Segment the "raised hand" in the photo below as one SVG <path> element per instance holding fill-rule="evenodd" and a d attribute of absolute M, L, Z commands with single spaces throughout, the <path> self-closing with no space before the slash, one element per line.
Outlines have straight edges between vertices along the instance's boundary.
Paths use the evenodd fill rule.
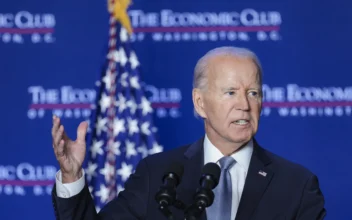
<path fill-rule="evenodd" d="M 87 122 L 81 122 L 77 129 L 77 139 L 74 141 L 69 138 L 66 133 L 62 124 L 57 116 L 53 116 L 52 136 L 54 152 L 59 163 L 62 175 L 62 183 L 68 183 L 76 181 L 82 176 L 82 166 L 85 156 L 86 150 L 86 146 L 85 137 L 87 132 L 88 124 Z"/>

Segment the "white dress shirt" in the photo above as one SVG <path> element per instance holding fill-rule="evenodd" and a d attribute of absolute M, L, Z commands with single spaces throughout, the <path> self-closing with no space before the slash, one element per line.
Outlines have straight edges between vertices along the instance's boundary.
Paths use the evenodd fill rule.
<path fill-rule="evenodd" d="M 239 151 L 231 155 L 236 161 L 235 165 L 231 167 L 230 172 L 231 177 L 233 185 L 232 188 L 232 201 L 240 201 L 245 181 L 247 174 L 250 161 L 253 150 L 253 142 L 251 141 Z M 56 192 L 58 197 L 63 198 L 69 198 L 74 196 L 81 192 L 84 187 L 85 183 L 85 174 L 83 169 L 82 171 L 82 177 L 78 180 L 74 182 L 70 183 L 63 184 L 62 182 L 61 171 L 59 170 L 56 175 Z M 204 164 L 211 162 L 217 163 L 220 167 L 220 165 L 218 161 L 224 156 L 210 141 L 207 136 L 205 136 L 204 145 Z M 235 219 L 237 211 L 237 205 L 232 205 L 232 210 L 231 219 Z"/>
<path fill-rule="evenodd" d="M 232 204 L 231 219 L 235 219 L 237 212 L 238 206 L 240 201 L 244 186 L 253 150 L 253 141 L 251 140 L 248 144 L 238 151 L 230 156 L 235 159 L 236 163 L 229 169 L 232 183 Z M 204 145 L 204 164 L 211 162 L 217 163 L 220 167 L 219 160 L 224 156 L 210 141 L 207 136 L 205 136 Z"/>

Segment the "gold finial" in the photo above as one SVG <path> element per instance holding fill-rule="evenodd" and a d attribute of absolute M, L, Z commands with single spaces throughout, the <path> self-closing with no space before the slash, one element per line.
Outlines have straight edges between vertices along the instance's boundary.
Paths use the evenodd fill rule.
<path fill-rule="evenodd" d="M 121 24 L 128 32 L 130 34 L 133 32 L 131 23 L 127 11 L 128 7 L 132 4 L 131 0 L 108 0 L 108 9 L 109 13 L 112 13 L 117 21 L 119 21 Z"/>

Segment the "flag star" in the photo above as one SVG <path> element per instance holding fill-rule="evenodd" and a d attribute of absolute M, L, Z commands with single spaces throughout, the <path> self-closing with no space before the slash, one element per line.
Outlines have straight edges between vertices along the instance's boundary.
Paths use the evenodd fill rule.
<path fill-rule="evenodd" d="M 99 103 L 101 107 L 101 111 L 104 112 L 105 112 L 108 107 L 110 107 L 111 103 L 111 98 L 104 93 L 103 93 Z"/>
<path fill-rule="evenodd" d="M 123 181 L 125 182 L 129 177 L 132 172 L 133 168 L 133 166 L 131 165 L 126 164 L 126 162 L 122 162 L 121 164 L 121 168 L 117 170 L 117 174 L 121 176 L 122 180 Z"/>
<path fill-rule="evenodd" d="M 120 55 L 119 51 L 115 50 L 114 50 L 110 52 L 109 52 L 107 56 L 108 59 L 112 59 L 113 61 L 118 62 L 120 61 Z"/>
<path fill-rule="evenodd" d="M 132 50 L 130 54 L 130 58 L 129 60 L 131 64 L 131 68 L 134 69 L 139 65 L 139 63 L 138 59 L 136 55 Z"/>
<path fill-rule="evenodd" d="M 121 42 L 127 42 L 128 40 L 128 34 L 127 30 L 123 27 L 121 27 L 120 32 L 120 38 Z"/>
<path fill-rule="evenodd" d="M 149 101 L 144 97 L 143 96 L 141 102 L 140 107 L 142 108 L 142 112 L 144 116 L 145 115 L 149 113 L 152 113 L 153 111 L 153 110 Z"/>
<path fill-rule="evenodd" d="M 129 117 L 128 122 L 129 135 L 133 135 L 135 133 L 139 132 L 138 123 L 139 122 L 135 119 L 130 119 Z"/>
<path fill-rule="evenodd" d="M 119 52 L 119 61 L 122 66 L 126 66 L 125 65 L 127 62 L 127 57 L 125 51 L 122 47 L 120 47 Z"/>
<path fill-rule="evenodd" d="M 109 197 L 109 189 L 102 184 L 100 184 L 100 190 L 95 193 L 96 196 L 100 197 L 101 204 L 102 203 L 108 202 L 107 201 Z"/>
<path fill-rule="evenodd" d="M 116 73 L 111 73 L 111 72 L 109 69 L 106 74 L 103 78 L 102 80 L 105 84 L 107 90 L 110 90 L 112 86 L 112 83 L 116 76 Z"/>
<path fill-rule="evenodd" d="M 126 72 L 121 74 L 120 82 L 123 87 L 127 87 L 128 85 L 127 79 L 128 77 L 128 73 Z"/>
<path fill-rule="evenodd" d="M 126 143 L 126 156 L 128 159 L 132 156 L 138 155 L 137 154 L 137 152 L 135 148 L 135 144 L 134 142 L 130 142 L 128 139 L 125 143 Z"/>
<path fill-rule="evenodd" d="M 113 130 L 114 136 L 116 136 L 122 132 L 125 132 L 125 121 L 126 120 L 122 119 L 115 118 L 114 121 L 114 132 Z"/>
<path fill-rule="evenodd" d="M 137 150 L 142 156 L 142 158 L 144 158 L 148 156 L 148 150 L 146 146 L 144 145 L 143 145 L 139 147 L 138 146 Z"/>
<path fill-rule="evenodd" d="M 107 162 L 106 161 L 103 169 L 99 169 L 101 170 L 99 172 L 102 176 L 103 174 L 106 182 L 110 181 L 111 177 L 115 176 L 114 175 L 114 171 L 115 172 L 114 166 L 111 165 Z"/>
<path fill-rule="evenodd" d="M 149 128 L 150 124 L 147 120 L 146 122 L 144 122 L 141 126 L 141 132 L 145 134 L 146 135 L 150 135 L 151 133 Z"/>
<path fill-rule="evenodd" d="M 118 94 L 119 100 L 115 102 L 115 106 L 119 108 L 119 111 L 120 113 L 124 111 L 127 107 L 126 98 L 120 93 Z"/>
<path fill-rule="evenodd" d="M 101 116 L 99 116 L 96 124 L 96 131 L 97 135 L 101 135 L 102 130 L 103 131 L 106 131 L 107 118 L 101 118 Z"/>
<path fill-rule="evenodd" d="M 95 86 L 100 87 L 101 83 L 99 80 L 95 82 Z"/>
<path fill-rule="evenodd" d="M 149 150 L 149 154 L 155 154 L 163 151 L 163 147 L 156 142 L 154 142 L 152 149 Z"/>
<path fill-rule="evenodd" d="M 128 100 L 126 104 L 127 106 L 128 107 L 129 107 L 131 114 L 135 114 L 137 107 L 137 105 L 133 98 L 131 98 L 130 100 L 129 98 L 129 102 Z"/>
<path fill-rule="evenodd" d="M 121 143 L 117 141 L 115 142 L 110 146 L 109 145 L 108 150 L 112 152 L 113 154 L 117 156 L 120 155 L 121 155 L 120 147 Z"/>
<path fill-rule="evenodd" d="M 95 171 L 97 167 L 98 167 L 96 163 L 93 163 L 89 161 L 88 164 L 88 166 L 86 170 L 87 180 L 90 181 L 91 181 L 92 177 L 95 176 L 96 176 L 96 172 Z"/>
<path fill-rule="evenodd" d="M 98 154 L 101 155 L 103 154 L 103 150 L 102 147 L 104 144 L 103 140 L 98 141 L 94 140 L 91 149 L 92 158 L 96 158 L 97 153 Z"/>
<path fill-rule="evenodd" d="M 136 89 L 140 89 L 140 85 L 138 81 L 138 77 L 136 76 L 134 76 L 130 78 L 130 83 L 132 87 Z"/>
<path fill-rule="evenodd" d="M 118 184 L 117 185 L 117 193 L 118 193 L 124 190 L 124 187 L 122 185 Z"/>

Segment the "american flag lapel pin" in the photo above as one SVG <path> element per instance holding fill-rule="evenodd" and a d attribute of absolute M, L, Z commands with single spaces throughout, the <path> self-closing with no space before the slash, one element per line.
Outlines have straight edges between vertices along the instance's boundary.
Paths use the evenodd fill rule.
<path fill-rule="evenodd" d="M 267 173 L 261 170 L 258 172 L 258 173 L 263 176 L 266 177 Z"/>

